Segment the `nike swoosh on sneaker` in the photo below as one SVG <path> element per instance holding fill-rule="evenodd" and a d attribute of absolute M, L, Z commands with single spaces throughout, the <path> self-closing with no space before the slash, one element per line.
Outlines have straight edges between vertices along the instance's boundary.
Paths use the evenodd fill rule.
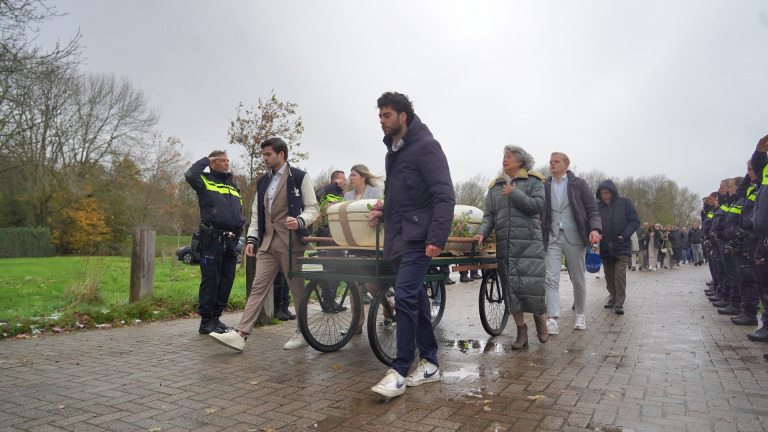
<path fill-rule="evenodd" d="M 399 389 L 401 388 L 406 384 L 405 381 L 402 383 L 398 383 L 396 384 L 396 388 Z"/>
<path fill-rule="evenodd" d="M 425 371 L 424 376 L 424 378 L 429 378 L 436 374 L 439 370 L 440 369 L 436 369 L 433 373 L 430 374 Z"/>

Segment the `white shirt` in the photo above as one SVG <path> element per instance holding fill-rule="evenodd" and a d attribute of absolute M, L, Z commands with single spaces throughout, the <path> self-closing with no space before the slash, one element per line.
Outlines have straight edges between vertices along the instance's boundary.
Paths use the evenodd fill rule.
<path fill-rule="evenodd" d="M 551 186 L 552 197 L 557 200 L 558 205 L 562 202 L 563 194 L 567 194 L 567 186 L 568 178 L 566 172 L 560 180 L 555 179 L 553 176 Z M 560 228 L 562 228 L 562 220 L 560 223 Z"/>
<path fill-rule="evenodd" d="M 280 170 L 276 173 L 273 173 L 271 181 L 267 191 L 267 209 L 271 214 L 271 208 L 275 193 L 278 185 L 283 175 L 288 164 L 284 163 Z"/>
<path fill-rule="evenodd" d="M 401 138 L 398 143 L 394 144 L 392 147 L 392 151 L 394 152 L 400 149 L 404 143 L 404 142 Z"/>

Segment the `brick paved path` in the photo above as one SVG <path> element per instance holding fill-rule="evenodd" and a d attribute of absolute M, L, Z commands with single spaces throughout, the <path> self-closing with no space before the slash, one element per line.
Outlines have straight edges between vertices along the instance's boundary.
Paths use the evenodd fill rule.
<path fill-rule="evenodd" d="M 0 431 L 290 431 L 301 430 L 440 431 L 582 430 L 600 431 L 768 431 L 768 363 L 761 358 L 768 345 L 753 343 L 744 336 L 754 328 L 733 326 L 727 317 L 719 316 L 703 295 L 706 268 L 687 266 L 655 273 L 629 272 L 626 314 L 620 317 L 602 307 L 606 297 L 603 280 L 588 274 L 587 331 L 573 331 L 572 291 L 563 273 L 561 333 L 542 346 L 535 338 L 532 321 L 529 316 L 530 347 L 526 351 L 510 351 L 516 328 L 511 321 L 503 335 L 489 340 L 479 322 L 477 307 L 478 282 L 448 286 L 446 314 L 437 332 L 443 381 L 408 389 L 405 395 L 386 403 L 369 389 L 387 370 L 372 355 L 366 337 L 357 337 L 339 352 L 322 354 L 309 348 L 293 351 L 281 349 L 295 328 L 288 323 L 255 331 L 241 355 L 196 334 L 198 320 L 185 320 L 24 340 L 0 341 Z M 239 313 L 223 317 L 225 322 L 236 324 Z"/>

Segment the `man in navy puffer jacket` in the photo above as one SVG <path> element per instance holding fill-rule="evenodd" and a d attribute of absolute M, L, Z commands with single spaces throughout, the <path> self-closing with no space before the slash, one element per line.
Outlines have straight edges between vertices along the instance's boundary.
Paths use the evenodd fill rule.
<path fill-rule="evenodd" d="M 386 229 L 384 240 L 384 258 L 390 261 L 397 274 L 395 289 L 395 307 L 397 314 L 397 355 L 385 377 L 371 390 L 388 397 L 399 396 L 405 392 L 406 386 L 415 386 L 439 380 L 440 376 L 436 357 L 438 346 L 431 324 L 431 313 L 423 285 L 431 259 L 440 254 L 445 246 L 452 224 L 455 199 L 453 186 L 446 157 L 440 145 L 427 127 L 414 113 L 411 103 L 404 94 L 387 92 L 378 99 L 379 116 L 387 152 L 385 161 L 386 177 L 386 199 L 381 210 L 371 212 L 371 221 L 376 222 L 383 219 Z M 421 360 L 414 372 L 408 375 L 417 346 Z"/>

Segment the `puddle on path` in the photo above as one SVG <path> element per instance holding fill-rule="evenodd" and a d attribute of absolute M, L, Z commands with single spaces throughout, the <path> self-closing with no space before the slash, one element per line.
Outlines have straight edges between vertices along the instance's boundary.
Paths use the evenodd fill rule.
<path fill-rule="evenodd" d="M 474 340 L 470 339 L 468 340 L 455 340 L 443 341 L 445 348 L 456 348 L 463 353 L 473 352 L 496 353 L 504 353 L 505 351 L 503 344 L 485 340 Z"/>
<path fill-rule="evenodd" d="M 442 372 L 441 374 L 444 380 L 446 379 L 452 382 L 461 380 L 467 378 L 469 378 L 473 380 L 479 378 L 479 372 L 477 369 L 473 370 L 462 368 L 457 371 L 452 371 Z"/>

